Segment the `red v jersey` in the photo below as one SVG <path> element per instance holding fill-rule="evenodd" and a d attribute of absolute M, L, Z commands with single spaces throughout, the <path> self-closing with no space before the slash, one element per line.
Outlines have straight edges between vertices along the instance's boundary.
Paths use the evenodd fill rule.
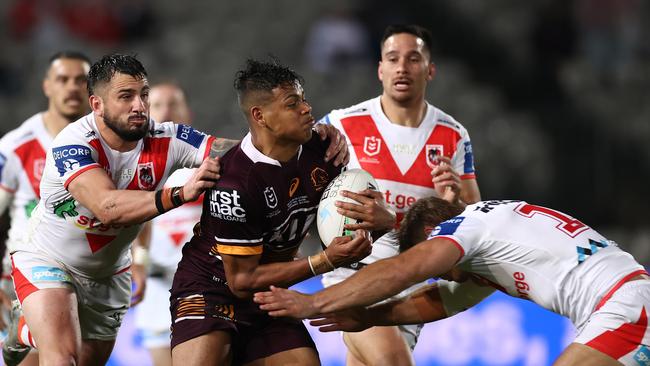
<path fill-rule="evenodd" d="M 330 123 L 342 131 L 347 138 L 351 153 L 350 168 L 361 168 L 371 173 L 377 180 L 380 188 L 389 204 L 400 214 L 406 211 L 411 204 L 421 197 L 436 195 L 432 181 L 431 171 L 437 165 L 439 156 L 446 156 L 451 159 L 453 168 L 460 174 L 462 179 L 475 179 L 475 174 L 471 144 L 467 130 L 450 116 L 429 104 L 422 122 L 418 128 L 405 127 L 391 123 L 382 111 L 379 96 L 346 109 L 332 111 L 321 122 Z"/>
<path fill-rule="evenodd" d="M 53 139 L 45 127 L 41 112 L 28 119 L 17 128 L 6 134 L 0 141 L 0 188 L 10 192 L 13 196 L 10 207 L 11 224 L 7 243 L 12 250 L 15 242 L 20 238 L 27 228 L 27 221 L 40 197 L 40 190 L 39 186 L 46 160 L 46 150 Z"/>
<path fill-rule="evenodd" d="M 386 179 L 398 182 L 417 185 L 425 187 L 432 187 L 431 175 L 432 165 L 436 163 L 435 159 L 427 160 L 428 147 L 436 146 L 436 157 L 442 155 L 452 158 L 456 150 L 457 143 L 460 139 L 460 133 L 446 125 L 438 125 L 428 131 L 429 135 L 424 144 L 415 155 L 415 159 L 410 166 L 402 166 L 398 164 L 389 148 L 389 142 L 384 138 L 371 117 L 367 116 L 354 116 L 342 119 L 341 124 L 346 135 L 349 139 L 359 162 L 360 167 L 372 174 L 377 179 Z"/>
<path fill-rule="evenodd" d="M 197 131 L 190 127 L 169 122 L 158 124 L 151 122 L 149 132 L 129 151 L 115 151 L 103 140 L 93 114 L 91 113 L 63 129 L 52 142 L 47 150 L 45 165 L 40 187 L 41 199 L 31 218 L 31 225 L 40 229 L 32 231 L 17 246 L 17 250 L 38 251 L 64 264 L 73 272 L 87 276 L 109 276 L 127 267 L 130 263 L 129 246 L 139 231 L 140 225 L 105 225 L 86 207 L 75 199 L 67 189 L 69 184 L 86 171 L 99 168 L 105 171 L 117 189 L 145 190 L 152 191 L 160 188 L 172 172 L 183 167 L 191 168 L 199 166 L 209 152 L 209 147 L 214 138 Z"/>

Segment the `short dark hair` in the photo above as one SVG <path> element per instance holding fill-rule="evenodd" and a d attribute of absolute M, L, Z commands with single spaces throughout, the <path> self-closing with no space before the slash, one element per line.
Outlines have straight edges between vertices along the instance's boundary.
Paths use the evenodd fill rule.
<path fill-rule="evenodd" d="M 304 79 L 300 75 L 290 68 L 279 63 L 278 59 L 272 58 L 270 61 L 262 61 L 251 59 L 247 60 L 244 69 L 238 71 L 235 76 L 234 87 L 238 95 L 240 105 L 242 105 L 244 99 L 250 92 L 264 92 L 271 93 L 273 89 L 279 86 L 290 85 L 298 82 L 304 85 Z"/>
<path fill-rule="evenodd" d="M 67 50 L 65 51 L 61 51 L 57 52 L 51 56 L 48 60 L 47 67 L 45 71 L 45 76 L 47 79 L 47 76 L 53 63 L 57 60 L 62 59 L 70 59 L 83 61 L 89 65 L 91 64 L 91 60 L 84 54 L 77 51 L 73 51 Z"/>
<path fill-rule="evenodd" d="M 421 241 L 426 226 L 433 227 L 437 226 L 442 222 L 452 218 L 460 214 L 464 210 L 460 205 L 454 204 L 436 197 L 429 197 L 420 199 L 413 204 L 409 209 L 401 222 L 398 234 L 398 239 L 400 247 L 400 251 L 404 251 Z"/>
<path fill-rule="evenodd" d="M 402 24 L 397 24 L 393 25 L 389 25 L 385 30 L 379 48 L 383 50 L 384 42 L 390 37 L 395 34 L 406 33 L 411 34 L 422 39 L 424 43 L 426 49 L 429 53 L 430 57 L 432 56 L 433 38 L 432 33 L 427 29 L 421 26 L 413 24 L 404 25 Z"/>
<path fill-rule="evenodd" d="M 67 50 L 57 52 L 50 57 L 48 61 L 48 65 L 51 65 L 55 61 L 59 59 L 73 59 L 80 60 L 89 64 L 89 65 L 92 63 L 89 57 L 87 57 L 84 53 L 77 51 Z"/>
<path fill-rule="evenodd" d="M 144 67 L 136 57 L 132 55 L 116 54 L 110 54 L 104 56 L 92 65 L 90 69 L 87 83 L 89 95 L 93 95 L 97 85 L 104 83 L 109 83 L 115 73 L 120 73 L 129 75 L 139 79 L 145 78 L 147 77 L 147 73 Z"/>

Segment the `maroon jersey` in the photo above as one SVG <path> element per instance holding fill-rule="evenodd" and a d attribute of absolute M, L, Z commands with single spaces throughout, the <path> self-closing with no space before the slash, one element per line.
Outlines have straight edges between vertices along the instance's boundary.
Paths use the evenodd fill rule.
<path fill-rule="evenodd" d="M 192 240 L 192 245 L 204 254 L 262 255 L 261 263 L 265 263 L 292 259 L 310 226 L 314 221 L 321 195 L 328 183 L 340 173 L 340 169 L 322 160 L 328 143 L 323 141 L 315 134 L 290 161 L 281 163 L 264 155 L 253 146 L 250 134 L 244 138 L 240 144 L 225 155 L 221 161 L 221 178 L 215 188 L 206 192 L 203 205 L 203 213 L 201 219 L 201 233 Z"/>
<path fill-rule="evenodd" d="M 221 159 L 221 178 L 215 188 L 205 193 L 199 231 L 183 249 L 183 257 L 176 272 L 171 291 L 172 334 L 171 347 L 215 330 L 231 330 L 238 333 L 234 359 L 236 364 L 245 363 L 286 350 L 303 347 L 316 348 L 301 320 L 271 318 L 250 299 L 240 299 L 233 295 L 228 287 L 220 254 L 241 255 L 261 255 L 261 263 L 292 260 L 309 227 L 314 221 L 321 195 L 329 182 L 340 173 L 340 169 L 323 160 L 329 141 L 324 142 L 315 134 L 290 161 L 281 163 L 264 155 L 254 147 L 249 134 Z"/>

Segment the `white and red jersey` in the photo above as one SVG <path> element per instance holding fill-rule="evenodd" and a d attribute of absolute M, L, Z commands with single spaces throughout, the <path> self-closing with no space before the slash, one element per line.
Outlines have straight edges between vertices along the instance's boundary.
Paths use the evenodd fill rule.
<path fill-rule="evenodd" d="M 579 330 L 611 288 L 628 276 L 643 272 L 643 267 L 629 254 L 582 222 L 566 214 L 545 207 L 533 205 L 522 201 L 483 201 L 469 206 L 459 215 L 442 223 L 433 230 L 429 238 L 445 238 L 455 243 L 463 253 L 456 266 L 472 274 L 477 280 L 490 285 L 510 295 L 530 300 L 547 309 L 570 318 Z"/>
<path fill-rule="evenodd" d="M 419 127 L 415 128 L 398 125 L 391 122 L 384 113 L 381 106 L 380 97 L 372 99 L 345 109 L 334 110 L 318 122 L 331 124 L 342 132 L 348 140 L 350 155 L 349 168 L 361 168 L 369 172 L 376 180 L 387 202 L 397 213 L 399 222 L 406 211 L 419 198 L 437 195 L 432 182 L 431 172 L 437 163 L 437 157 L 443 155 L 451 159 L 454 170 L 459 173 L 462 179 L 475 179 L 475 172 L 472 148 L 468 132 L 463 126 L 446 113 L 428 103 L 425 115 Z"/>
<path fill-rule="evenodd" d="M 17 128 L 9 132 L 0 139 L 0 188 L 10 192 L 13 196 L 9 212 L 11 220 L 7 243 L 8 250 L 12 251 L 26 230 L 28 220 L 40 197 L 39 185 L 46 159 L 46 151 L 52 141 L 52 137 L 48 132 L 44 124 L 42 113 L 38 113 L 27 120 Z"/>
<path fill-rule="evenodd" d="M 114 183 L 117 189 L 144 190 L 152 191 L 160 188 L 172 172 L 183 167 L 197 167 L 209 153 L 212 138 L 190 127 L 169 122 L 160 124 L 151 122 L 151 129 L 144 138 L 139 141 L 133 150 L 125 152 L 113 151 L 101 137 L 92 113 L 65 127 L 56 137 L 47 151 L 46 163 L 40 187 L 41 199 L 30 220 L 26 238 L 19 243 L 17 250 L 32 251 L 43 253 L 64 265 L 73 272 L 90 277 L 106 277 L 125 269 L 130 265 L 129 247 L 139 230 L 141 225 L 104 225 L 91 212 L 72 197 L 67 188 L 72 180 L 85 171 L 96 168 L 103 168 Z"/>
<path fill-rule="evenodd" d="M 154 270 L 161 269 L 173 273 L 182 256 L 182 246 L 192 238 L 194 225 L 200 221 L 202 210 L 203 194 L 200 198 L 193 202 L 189 202 L 177 208 L 157 217 L 152 220 L 152 226 L 150 246 L 150 257 L 152 265 L 160 268 L 154 268 Z M 167 180 L 165 184 L 166 187 L 182 186 L 188 181 L 195 170 L 190 169 L 182 169 L 173 173 Z"/>

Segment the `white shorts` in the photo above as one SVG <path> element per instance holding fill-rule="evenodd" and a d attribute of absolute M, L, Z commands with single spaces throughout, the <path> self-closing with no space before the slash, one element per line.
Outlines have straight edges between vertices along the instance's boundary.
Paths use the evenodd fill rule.
<path fill-rule="evenodd" d="M 625 365 L 650 365 L 650 330 L 648 319 L 650 308 L 650 280 L 636 280 L 626 282 L 617 290 L 613 293 L 611 298 L 607 301 L 591 315 L 586 324 L 578 334 L 574 342 L 584 344 L 608 355 Z"/>
<path fill-rule="evenodd" d="M 172 278 L 166 278 L 148 277 L 143 301 L 134 308 L 135 314 L 135 323 L 143 338 L 143 345 L 148 348 L 170 347 L 171 332 L 170 328 L 171 324 L 171 317 L 169 308 L 170 302 L 170 290 L 172 283 Z"/>
<path fill-rule="evenodd" d="M 344 267 L 338 268 L 330 272 L 323 274 L 321 281 L 324 287 L 328 287 L 343 281 L 354 274 L 359 269 L 368 264 L 373 263 L 379 260 L 395 256 L 399 254 L 399 247 L 394 230 L 377 239 L 372 245 L 372 251 L 370 255 L 362 260 L 358 265 L 356 264 L 350 267 L 357 267 L 357 269 L 346 268 Z M 411 325 L 402 325 L 398 326 L 404 338 L 411 349 L 413 351 L 422 328 L 425 324 L 415 324 Z M 379 303 L 387 302 L 396 299 L 403 298 L 408 296 L 426 284 L 426 282 L 422 282 L 411 287 L 388 299 L 382 301 Z"/>
<path fill-rule="evenodd" d="M 90 278 L 73 273 L 65 265 L 38 253 L 22 251 L 12 253 L 12 275 L 18 299 L 21 303 L 32 293 L 41 289 L 54 288 L 69 288 L 77 295 L 79 318 L 82 338 L 106 341 L 115 340 L 122 321 L 130 305 L 131 289 L 131 273 L 126 269 L 106 278 Z"/>

